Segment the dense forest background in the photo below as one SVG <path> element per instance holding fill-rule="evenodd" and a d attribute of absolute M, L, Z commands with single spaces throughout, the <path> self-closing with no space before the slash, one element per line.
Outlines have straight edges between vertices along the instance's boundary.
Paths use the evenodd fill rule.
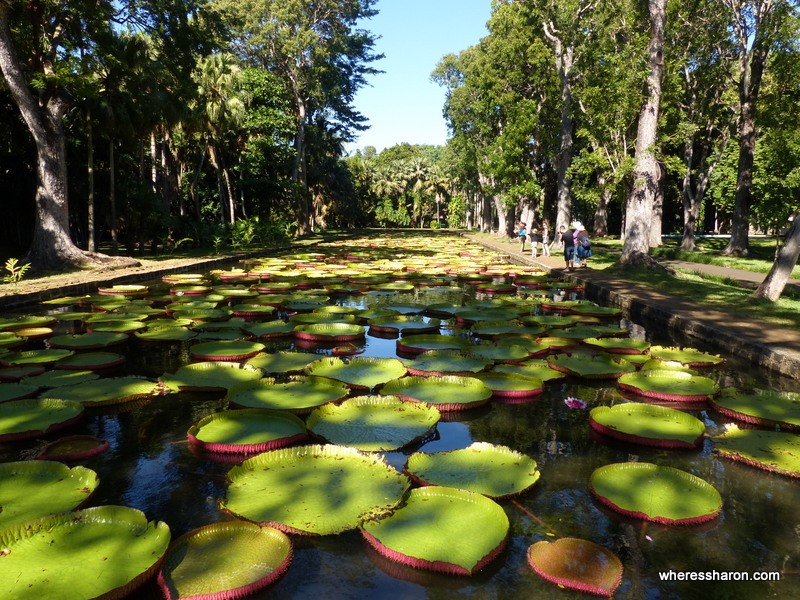
<path fill-rule="evenodd" d="M 656 72 L 659 79 L 655 142 L 644 148 L 654 158 L 653 203 L 647 243 L 658 246 L 663 232 L 682 235 L 684 248 L 693 248 L 696 232 L 732 233 L 728 253 L 746 254 L 748 234 L 781 232 L 800 205 L 800 38 L 797 0 L 494 0 L 487 36 L 474 46 L 443 57 L 431 76 L 448 91 L 444 112 L 452 135 L 445 147 L 398 145 L 379 152 L 368 146 L 347 157 L 343 150 L 368 123 L 353 107 L 354 95 L 381 67 L 367 19 L 375 13 L 375 0 L 73 0 L 0 3 L 0 59 L 6 84 L 0 83 L 0 185 L 3 189 L 2 256 L 22 256 L 37 244 L 36 232 L 51 209 L 41 202 L 43 147 L 56 148 L 62 128 L 69 237 L 80 249 L 128 255 L 196 246 L 222 248 L 267 244 L 311 231 L 356 227 L 465 227 L 510 233 L 516 219 L 555 226 L 580 218 L 597 235 L 623 235 L 632 218 L 628 203 L 643 175 L 636 175 L 637 143 Z M 35 114 L 52 127 L 52 137 L 35 135 Z M 666 11 L 659 45 L 656 15 Z"/>

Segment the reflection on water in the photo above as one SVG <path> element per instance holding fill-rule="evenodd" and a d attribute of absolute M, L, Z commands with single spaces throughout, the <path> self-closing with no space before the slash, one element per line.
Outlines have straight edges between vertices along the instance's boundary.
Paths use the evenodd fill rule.
<path fill-rule="evenodd" d="M 526 550 L 535 541 L 551 539 L 547 533 L 588 539 L 608 547 L 621 557 L 626 571 L 617 598 L 686 599 L 798 597 L 799 576 L 786 574 L 780 583 L 720 583 L 660 582 L 659 571 L 800 571 L 800 496 L 798 482 L 714 457 L 709 440 L 697 451 L 670 451 L 598 441 L 586 423 L 589 408 L 626 401 L 613 384 L 569 379 L 547 383 L 545 392 L 530 403 L 516 405 L 496 403 L 440 423 L 435 432 L 417 446 L 386 454 L 387 462 L 401 469 L 408 453 L 421 448 L 428 452 L 459 449 L 477 440 L 505 445 L 534 457 L 543 473 L 535 488 L 512 501 L 503 502 L 513 527 L 507 550 L 486 571 L 471 579 L 440 575 L 398 566 L 378 555 L 355 533 L 323 538 L 297 538 L 293 566 L 278 583 L 255 598 L 379 598 L 383 600 L 473 598 L 499 599 L 583 597 L 547 584 L 527 567 Z M 95 504 L 124 504 L 144 511 L 148 518 L 168 522 L 175 536 L 202 525 L 229 518 L 216 505 L 225 492 L 228 464 L 208 460 L 188 447 L 185 432 L 194 421 L 226 407 L 221 394 L 183 394 L 159 397 L 132 412 L 94 413 L 69 433 L 86 433 L 111 441 L 110 452 L 82 463 L 99 473 L 101 484 L 91 501 Z M 715 486 L 725 499 L 721 517 L 698 528 L 669 527 L 623 518 L 600 507 L 589 495 L 588 483 L 592 470 L 607 463 L 634 460 L 670 465 L 693 473 Z M 190 362 L 186 344 L 147 344 L 131 341 L 126 371 L 154 378 Z M 382 304 L 462 303 L 462 291 L 451 287 L 419 289 L 411 293 L 341 299 L 340 304 L 362 308 Z M 708 373 L 728 386 L 756 383 L 780 389 L 797 389 L 796 383 L 733 362 Z M 396 357 L 396 340 L 367 336 L 363 356 Z M 0 446 L 0 460 L 30 458 L 46 441 Z M 704 421 L 711 436 L 719 432 L 724 419 L 709 410 L 692 410 L 692 414 Z M 634 336 L 656 342 L 670 342 L 623 320 Z M 569 395 L 588 402 L 585 410 L 572 410 L 562 402 Z M 291 340 L 268 341 L 268 351 L 292 349 Z M 467 336 L 469 332 L 446 321 L 442 334 Z M 137 593 L 138 598 L 159 597 L 152 585 Z"/>

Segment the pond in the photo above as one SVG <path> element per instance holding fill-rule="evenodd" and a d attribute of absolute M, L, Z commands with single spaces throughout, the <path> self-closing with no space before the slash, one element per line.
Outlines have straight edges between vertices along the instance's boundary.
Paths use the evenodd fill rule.
<path fill-rule="evenodd" d="M 464 448 L 477 441 L 506 446 L 534 458 L 542 475 L 532 489 L 512 499 L 500 500 L 512 527 L 506 549 L 484 569 L 472 577 L 446 575 L 399 565 L 378 554 L 357 531 L 322 537 L 292 536 L 295 556 L 287 573 L 272 586 L 252 596 L 267 598 L 495 599 L 584 597 L 580 593 L 561 590 L 537 576 L 527 563 L 526 552 L 533 542 L 569 537 L 588 539 L 609 549 L 621 558 L 625 572 L 615 598 L 657 599 L 797 597 L 800 562 L 800 500 L 798 481 L 715 456 L 711 437 L 722 432 L 730 420 L 702 404 L 688 411 L 706 424 L 706 439 L 697 450 L 669 450 L 602 440 L 588 426 L 588 409 L 631 401 L 612 381 L 568 377 L 547 382 L 543 393 L 522 405 L 497 402 L 446 417 L 426 439 L 399 452 L 384 452 L 387 462 L 400 470 L 413 451 L 434 452 Z M 79 463 L 97 472 L 100 482 L 90 505 L 124 505 L 142 510 L 150 520 L 166 521 L 175 537 L 203 525 L 229 519 L 218 507 L 228 488 L 226 475 L 234 464 L 208 459 L 187 443 L 187 429 L 201 418 L 229 407 L 223 393 L 178 392 L 154 397 L 150 402 L 93 409 L 69 434 L 85 433 L 109 441 L 109 451 Z M 480 293 L 467 279 L 459 279 L 438 256 L 439 243 L 388 237 L 387 241 L 357 240 L 315 248 L 316 255 L 276 257 L 265 261 L 288 278 L 322 278 L 324 266 L 346 261 L 337 274 L 344 278 L 356 264 L 377 280 L 402 264 L 414 264 L 413 290 L 381 289 L 363 282 L 357 295 L 342 289 L 327 303 L 362 308 L 390 305 L 396 308 L 497 301 L 514 299 L 531 304 L 533 314 L 543 313 L 532 299 L 543 292 L 526 287 L 515 294 Z M 634 461 L 672 466 L 694 474 L 714 486 L 724 499 L 720 516 L 697 526 L 668 526 L 621 516 L 597 502 L 588 489 L 593 470 L 611 463 Z M 125 366 L 111 375 L 138 374 L 154 380 L 193 361 L 189 351 L 192 342 L 162 343 L 143 342 L 133 336 L 124 344 Z M 725 364 L 702 371 L 724 387 L 762 387 L 798 392 L 797 382 L 757 371 L 731 358 Z M 660 574 L 670 572 L 783 572 L 781 582 L 662 581 Z M 57 434 L 41 439 L 0 445 L 0 461 L 31 460 Z M 397 358 L 397 340 L 368 333 L 355 349 L 368 357 Z M 517 268 L 476 247 L 466 246 L 460 252 L 473 262 L 492 260 L 494 283 L 502 285 Z M 615 323 L 653 344 L 676 345 L 682 341 L 665 338 L 660 332 L 646 331 L 623 318 Z M 440 332 L 477 341 L 471 331 L 445 319 Z M 293 337 L 265 340 L 267 353 L 294 349 Z M 136 598 L 162 597 L 152 581 L 135 593 Z M 56 333 L 81 331 L 84 325 L 74 321 L 60 321 Z M 587 402 L 587 409 L 572 409 L 563 401 L 570 396 Z M 557 287 L 547 293 L 563 300 L 578 297 Z M 167 293 L 169 287 L 154 281 L 150 294 Z M 464 243 L 456 238 L 442 238 L 451 251 Z M 331 355 L 331 346 L 302 350 Z M 46 311 L 76 310 L 76 306 L 63 306 Z M 217 285 L 237 285 L 233 278 Z"/>

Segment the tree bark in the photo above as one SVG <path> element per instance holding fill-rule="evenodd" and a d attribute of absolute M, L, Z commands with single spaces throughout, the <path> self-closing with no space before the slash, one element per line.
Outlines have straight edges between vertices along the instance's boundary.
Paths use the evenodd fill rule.
<path fill-rule="evenodd" d="M 608 184 L 607 179 L 601 170 L 598 174 L 597 184 L 601 191 L 597 206 L 595 212 L 593 222 L 593 235 L 596 237 L 603 237 L 608 235 L 608 209 L 611 199 L 613 190 Z"/>
<path fill-rule="evenodd" d="M 633 174 L 633 188 L 628 198 L 625 216 L 624 243 L 619 263 L 623 265 L 649 264 L 650 226 L 653 214 L 653 205 L 657 192 L 660 169 L 655 153 L 660 105 L 663 70 L 663 52 L 666 18 L 666 0 L 649 0 L 648 4 L 651 23 L 649 49 L 649 72 L 646 85 L 647 95 L 639 117 L 635 154 L 636 162 Z"/>
<path fill-rule="evenodd" d="M 779 299 L 800 256 L 800 210 L 793 214 L 793 222 L 786 236 L 784 244 L 780 250 L 772 267 L 768 274 L 753 294 L 755 298 L 765 299 L 774 302 Z"/>
<path fill-rule="evenodd" d="M 94 167 L 94 155 L 93 132 L 91 116 L 91 112 L 87 110 L 87 177 L 88 181 L 87 200 L 87 250 L 93 253 L 96 249 L 95 244 L 95 212 Z"/>

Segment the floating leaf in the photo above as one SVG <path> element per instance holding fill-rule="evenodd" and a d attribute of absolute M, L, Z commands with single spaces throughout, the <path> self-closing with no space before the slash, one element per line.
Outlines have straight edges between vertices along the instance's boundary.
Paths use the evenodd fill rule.
<path fill-rule="evenodd" d="M 25 383 L 0 383 L 0 403 L 8 401 L 24 399 L 34 396 L 39 390 L 41 386 L 35 384 Z"/>
<path fill-rule="evenodd" d="M 297 373 L 301 372 L 310 364 L 320 359 L 320 355 L 311 353 L 297 352 L 278 352 L 274 353 L 263 353 L 249 359 L 246 364 L 260 369 L 266 374 L 274 374 Z"/>
<path fill-rule="evenodd" d="M 694 448 L 702 443 L 705 427 L 702 421 L 686 413 L 671 408 L 639 403 L 626 403 L 610 407 L 604 406 L 594 408 L 590 413 L 590 426 L 602 434 L 627 442 L 667 448 Z"/>
<path fill-rule="evenodd" d="M 482 382 L 491 389 L 495 397 L 511 400 L 516 399 L 529 399 L 540 394 L 544 391 L 544 385 L 542 379 L 525 375 L 514 373 L 506 373 L 495 371 L 490 371 L 485 373 L 479 373 L 473 376 Z"/>
<path fill-rule="evenodd" d="M 722 498 L 713 486 L 692 474 L 675 468 L 640 462 L 630 462 L 606 465 L 595 470 L 590 479 L 590 491 L 605 505 L 627 516 L 671 525 L 678 524 L 698 524 L 715 518 L 722 509 Z"/>
<path fill-rule="evenodd" d="M 44 373 L 23 378 L 22 383 L 26 385 L 36 386 L 42 388 L 53 388 L 78 384 L 97 379 L 101 376 L 92 371 L 80 370 L 52 370 Z"/>
<path fill-rule="evenodd" d="M 179 326 L 163 327 L 155 327 L 150 326 L 145 332 L 137 332 L 134 334 L 136 338 L 144 342 L 178 342 L 191 340 L 198 335 L 194 332 Z"/>
<path fill-rule="evenodd" d="M 504 549 L 509 529 L 509 522 L 504 510 L 492 500 L 477 493 L 452 488 L 433 486 L 411 490 L 403 506 L 389 516 L 378 521 L 367 522 L 362 527 L 362 533 L 369 543 L 380 553 L 394 561 L 417 568 L 432 570 L 458 575 L 471 575 L 489 564 Z"/>
<path fill-rule="evenodd" d="M 217 392 L 224 392 L 238 384 L 260 379 L 264 373 L 259 369 L 250 365 L 241 366 L 237 363 L 227 362 L 202 362 L 185 365 L 172 374 L 165 374 L 161 379 L 169 389 L 184 391 Z"/>
<path fill-rule="evenodd" d="M 41 460 L 54 461 L 62 461 L 67 462 L 72 461 L 83 460 L 103 453 L 111 446 L 108 442 L 89 435 L 74 435 L 63 437 L 46 445 L 40 452 L 37 458 Z"/>
<path fill-rule="evenodd" d="M 608 355 L 595 356 L 582 353 L 575 353 L 571 355 L 563 354 L 548 357 L 548 363 L 551 368 L 578 377 L 589 379 L 616 379 L 627 373 L 633 373 L 636 369 L 632 364 L 622 359 Z"/>
<path fill-rule="evenodd" d="M 715 382 L 709 378 L 690 374 L 685 372 L 672 370 L 650 370 L 627 374 L 619 378 L 617 383 L 620 388 L 648 398 L 678 402 L 703 402 L 717 394 L 718 388 Z"/>
<path fill-rule="evenodd" d="M 730 424 L 723 435 L 714 438 L 716 453 L 725 458 L 747 464 L 758 468 L 794 478 L 800 478 L 800 438 L 795 433 L 742 429 Z"/>
<path fill-rule="evenodd" d="M 348 399 L 338 405 L 328 404 L 313 411 L 307 421 L 308 427 L 313 433 L 332 443 L 356 448 L 363 451 L 387 451 L 396 450 L 411 443 L 427 434 L 439 421 L 440 415 L 436 408 L 423 404 L 403 402 L 400 398 L 389 396 L 362 396 Z"/>
<path fill-rule="evenodd" d="M 207 525 L 184 534 L 172 543 L 158 576 L 158 582 L 166 599 L 191 598 L 237 598 L 251 595 L 276 581 L 289 567 L 292 557 L 292 546 L 288 536 L 276 529 L 242 521 L 233 521 Z"/>
<path fill-rule="evenodd" d="M 401 353 L 412 355 L 431 350 L 442 350 L 447 349 L 454 350 L 467 351 L 471 345 L 468 340 L 463 338 L 449 335 L 429 334 L 419 334 L 404 337 L 396 343 L 397 351 Z"/>
<path fill-rule="evenodd" d="M 95 371 L 100 371 L 119 367 L 125 364 L 126 358 L 120 354 L 109 352 L 87 352 L 77 354 L 59 361 L 55 368 L 60 370 Z"/>
<path fill-rule="evenodd" d="M 0 442 L 12 441 L 40 437 L 46 434 L 69 426 L 79 421 L 83 413 L 83 407 L 79 402 L 50 399 L 25 399 L 5 402 L 0 405 Z"/>
<path fill-rule="evenodd" d="M 0 530 L 34 519 L 75 509 L 88 499 L 99 483 L 96 472 L 80 466 L 71 468 L 61 463 L 46 461 L 20 461 L 0 464 Z"/>
<path fill-rule="evenodd" d="M 311 364 L 306 368 L 306 372 L 310 375 L 338 380 L 357 388 L 370 390 L 382 384 L 405 375 L 406 369 L 402 362 L 397 359 L 387 358 L 357 357 L 345 361 L 336 357 L 325 357 Z"/>
<path fill-rule="evenodd" d="M 230 483 L 226 498 L 221 504 L 223 508 L 241 517 L 259 523 L 265 523 L 287 532 L 327 535 L 340 533 L 357 527 L 366 520 L 384 514 L 399 504 L 409 484 L 407 478 L 388 465 L 378 454 L 365 455 L 353 448 L 330 445 L 325 446 L 314 445 L 275 450 L 258 455 L 243 462 L 228 473 Z"/>
<path fill-rule="evenodd" d="M 553 542 L 541 541 L 530 546 L 527 555 L 529 564 L 537 574 L 550 583 L 567 588 L 595 595 L 611 597 L 620 584 L 623 573 L 623 567 L 619 558 L 609 550 L 590 541 L 574 538 L 562 538 Z"/>
<path fill-rule="evenodd" d="M 519 494 L 531 488 L 538 480 L 540 476 L 536 461 L 529 457 L 504 446 L 480 442 L 476 442 L 466 448 L 450 451 L 427 454 L 422 452 L 416 452 L 409 457 L 406 470 L 415 481 L 427 485 L 439 485 L 468 490 L 494 498 L 501 498 Z"/>
<path fill-rule="evenodd" d="M 159 393 L 159 384 L 142 377 L 134 376 L 124 376 L 126 377 L 103 378 L 96 380 L 82 383 L 78 385 L 55 388 L 49 392 L 50 396 L 65 400 L 81 402 L 86 406 L 95 406 L 119 404 L 149 398 Z"/>
<path fill-rule="evenodd" d="M 142 584 L 153 573 L 167 549 L 170 537 L 169 528 L 163 523 L 148 523 L 144 514 L 137 510 L 121 506 L 102 506 L 66 514 L 56 515 L 26 522 L 24 527 L 12 527 L 0 530 L 0 547 L 7 551 L 1 558 L 3 566 L 3 592 L 7 598 L 58 598 L 62 600 L 80 600 L 103 597 L 112 598 L 125 596 Z"/>
<path fill-rule="evenodd" d="M 283 410 L 299 413 L 303 413 L 324 404 L 340 400 L 349 394 L 349 388 L 343 383 L 325 378 L 309 376 L 311 377 L 295 377 L 290 382 L 278 383 L 274 378 L 266 378 L 241 384 L 232 388 L 226 397 L 231 404 L 242 407 Z"/>
<path fill-rule="evenodd" d="M 484 370 L 493 364 L 490 359 L 469 354 L 456 350 L 432 350 L 419 354 L 415 358 L 404 361 L 409 374 L 417 376 L 470 375 Z"/>
<path fill-rule="evenodd" d="M 395 316 L 387 316 L 375 318 L 369 320 L 370 331 L 376 331 L 382 333 L 399 334 L 429 334 L 438 333 L 441 323 L 439 319 L 433 318 L 429 319 L 421 316 L 413 315 L 399 315 Z"/>
<path fill-rule="evenodd" d="M 223 341 L 199 343 L 191 346 L 190 353 L 193 358 L 203 361 L 224 361 L 239 362 L 255 356 L 265 348 L 264 344 L 243 340 L 227 340 Z"/>
<path fill-rule="evenodd" d="M 650 343 L 644 340 L 640 340 L 631 338 L 618 338 L 610 337 L 603 338 L 591 337 L 583 340 L 584 344 L 592 348 L 615 354 L 645 354 L 650 347 Z"/>
<path fill-rule="evenodd" d="M 480 406 L 487 403 L 492 395 L 492 390 L 480 381 L 472 377 L 448 376 L 440 377 L 408 377 L 391 381 L 382 387 L 380 393 L 384 395 L 396 395 L 407 401 L 424 402 L 433 405 L 442 412 L 463 410 Z"/>
<path fill-rule="evenodd" d="M 122 333 L 98 332 L 93 333 L 73 334 L 56 336 L 49 339 L 47 343 L 48 347 L 75 350 L 83 350 L 100 349 L 126 342 L 129 338 L 126 334 Z"/>
<path fill-rule="evenodd" d="M 306 439 L 308 435 L 304 423 L 294 415 L 283 412 L 260 409 L 243 409 L 226 411 L 207 416 L 191 426 L 187 434 L 189 442 L 211 453 L 253 453 L 262 452 L 293 444 Z"/>
<path fill-rule="evenodd" d="M 546 360 L 539 360 L 535 359 L 512 365 L 508 364 L 497 365 L 491 370 L 496 372 L 513 373 L 538 378 L 545 382 L 557 379 L 563 379 L 565 374 L 550 367 Z"/>
<path fill-rule="evenodd" d="M 702 367 L 718 365 L 725 361 L 723 358 L 717 355 L 702 352 L 693 348 L 683 348 L 671 347 L 653 346 L 650 350 L 651 357 L 663 360 L 679 362 L 690 367 Z"/>
<path fill-rule="evenodd" d="M 713 399 L 711 403 L 713 408 L 726 416 L 745 422 L 753 424 L 772 427 L 777 426 L 784 430 L 791 431 L 800 431 L 800 394 L 793 392 L 783 392 L 757 389 L 747 393 L 732 389 L 726 389 L 719 398 Z"/>
<path fill-rule="evenodd" d="M 63 349 L 40 349 L 38 350 L 32 350 L 10 353 L 0 356 L 0 364 L 15 366 L 32 365 L 45 365 L 52 364 L 62 359 L 73 355 L 74 351 Z"/>
<path fill-rule="evenodd" d="M 348 341 L 352 341 L 364 338 L 367 329 L 363 326 L 352 323 L 317 323 L 319 324 L 300 325 L 296 326 L 293 331 L 293 336 L 298 339 L 312 341 L 333 341 L 337 342 Z"/>

